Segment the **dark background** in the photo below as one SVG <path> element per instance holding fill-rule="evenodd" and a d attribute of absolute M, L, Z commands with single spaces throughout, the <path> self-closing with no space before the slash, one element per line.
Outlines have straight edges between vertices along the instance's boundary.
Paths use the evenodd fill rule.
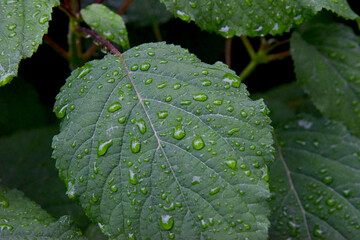
<path fill-rule="evenodd" d="M 68 62 L 59 55 L 50 47 L 43 43 L 34 55 L 29 59 L 23 60 L 20 65 L 19 71 L 19 75 L 32 84 L 40 95 L 40 99 L 50 110 L 55 102 L 55 97 L 61 87 L 70 73 Z M 166 23 L 159 26 L 164 41 L 175 44 L 188 49 L 204 62 L 212 64 L 217 61 L 224 61 L 225 39 L 221 36 L 203 31 L 192 22 L 187 23 L 178 19 L 172 19 Z M 295 78 L 292 61 L 290 57 L 283 60 L 275 61 L 268 64 L 260 65 L 244 82 L 248 87 L 250 93 L 265 91 L 280 84 L 293 81 Z M 68 18 L 63 12 L 56 8 L 53 14 L 53 19 L 50 23 L 49 32 L 49 36 L 57 42 L 64 48 L 67 49 Z M 238 73 L 249 63 L 249 57 L 240 39 L 236 36 L 233 40 L 232 59 L 232 69 Z M 131 47 L 144 43 L 157 41 L 151 27 L 138 28 L 127 24 Z M 360 8 L 355 5 L 358 0 L 347 0 L 354 11 L 360 14 Z M 277 36 L 276 39 L 286 39 L 290 37 L 290 33 L 286 33 L 281 36 Z M 259 44 L 259 39 L 255 38 L 250 40 L 256 48 Z M 358 28 L 354 22 L 346 22 L 351 25 L 358 34 Z M 288 49 L 289 45 L 285 45 L 283 49 L 278 49 L 279 51 Z"/>

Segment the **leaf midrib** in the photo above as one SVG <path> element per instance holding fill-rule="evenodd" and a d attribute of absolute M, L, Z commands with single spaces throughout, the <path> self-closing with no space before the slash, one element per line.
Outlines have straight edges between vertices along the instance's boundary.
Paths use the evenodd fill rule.
<path fill-rule="evenodd" d="M 140 94 L 137 88 L 131 75 L 131 72 L 128 67 L 122 54 L 120 52 L 120 55 L 118 55 L 120 58 L 124 67 L 125 67 L 126 73 L 131 82 L 133 86 L 139 102 L 144 110 L 145 114 L 149 121 L 149 123 L 154 133 L 155 138 L 157 139 L 158 145 L 157 149 L 154 151 L 158 151 L 160 148 L 164 155 L 166 161 L 177 184 L 179 186 L 180 192 L 185 203 L 188 211 L 190 212 L 191 218 L 192 216 L 194 222 L 196 222 L 194 217 L 191 213 L 191 211 L 187 201 L 186 200 L 185 195 L 182 189 L 182 187 L 177 178 L 168 158 L 166 153 L 163 148 L 161 144 L 161 140 L 158 135 L 156 130 L 146 109 L 143 99 Z"/>

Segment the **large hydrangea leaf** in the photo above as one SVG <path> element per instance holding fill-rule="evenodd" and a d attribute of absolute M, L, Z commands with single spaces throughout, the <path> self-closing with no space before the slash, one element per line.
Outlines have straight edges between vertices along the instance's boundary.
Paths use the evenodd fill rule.
<path fill-rule="evenodd" d="M 324 119 L 316 119 L 306 115 L 278 130 L 278 142 L 277 146 L 278 154 L 276 162 L 271 166 L 270 177 L 271 190 L 274 194 L 271 203 L 272 214 L 271 219 L 272 225 L 270 233 L 270 239 L 297 239 L 301 240 L 320 239 L 352 240 L 360 237 L 360 194 L 359 190 L 360 180 L 360 139 L 350 135 L 349 131 L 340 123 Z"/>
<path fill-rule="evenodd" d="M 63 118 L 60 134 L 53 139 L 54 154 L 61 176 L 67 184 L 69 197 L 78 199 L 90 217 L 95 220 L 107 235 L 120 239 L 240 239 L 266 239 L 268 226 L 266 201 L 268 197 L 267 168 L 266 163 L 272 160 L 272 138 L 267 109 L 262 100 L 256 101 L 249 100 L 248 93 L 238 77 L 222 63 L 212 65 L 204 64 L 186 50 L 179 47 L 162 43 L 146 44 L 131 49 L 122 56 L 107 55 L 104 59 L 90 62 L 73 72 L 58 96 L 55 108 L 56 116 Z"/>
<path fill-rule="evenodd" d="M 52 240 L 50 239 L 80 239 L 84 240 L 87 238 L 81 237 L 81 232 L 72 226 L 71 219 L 67 216 L 63 216 L 57 221 L 53 218 L 36 204 L 25 197 L 23 193 L 17 190 L 10 190 L 0 186 L 0 239 L 14 240 L 23 239 Z"/>
<path fill-rule="evenodd" d="M 58 0 L 0 0 L 0 87 L 10 82 L 14 76 L 17 76 L 18 65 L 22 59 L 30 57 L 37 49 L 42 40 L 43 35 L 47 32 L 48 26 L 51 16 L 52 8 L 60 3 Z"/>
<path fill-rule="evenodd" d="M 305 25 L 292 35 L 291 44 L 292 56 L 294 60 L 296 76 L 300 84 L 310 96 L 317 108 L 325 115 L 331 118 L 342 121 L 355 135 L 360 136 L 360 70 L 359 66 L 360 58 L 360 37 L 354 34 L 351 28 L 345 25 L 339 23 L 329 24 L 314 23 Z"/>
<path fill-rule="evenodd" d="M 320 1 L 308 0 L 224 0 L 220 1 L 216 0 L 175 0 L 161 0 L 174 15 L 183 20 L 188 21 L 192 20 L 199 26 L 207 31 L 219 33 L 225 37 L 232 37 L 235 35 L 239 36 L 244 35 L 254 37 L 269 34 L 273 35 L 280 34 L 307 20 L 321 10 L 326 9 L 334 12 L 346 18 L 355 19 L 357 16 L 350 8 L 346 0 L 322 0 Z"/>

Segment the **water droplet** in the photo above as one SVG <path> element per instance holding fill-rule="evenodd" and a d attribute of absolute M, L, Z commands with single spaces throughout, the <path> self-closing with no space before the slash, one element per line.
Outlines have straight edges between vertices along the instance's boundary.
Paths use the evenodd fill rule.
<path fill-rule="evenodd" d="M 234 159 L 227 159 L 225 162 L 226 165 L 230 168 L 234 170 L 238 169 L 237 168 L 237 161 Z"/>
<path fill-rule="evenodd" d="M 179 83 L 175 83 L 173 86 L 174 89 L 176 90 L 180 88 L 181 88 L 181 84 Z"/>
<path fill-rule="evenodd" d="M 0 224 L 0 232 L 5 230 L 5 229 L 9 231 L 10 231 L 14 228 L 10 225 L 4 224 Z"/>
<path fill-rule="evenodd" d="M 140 151 L 141 147 L 141 142 L 137 139 L 132 139 L 130 145 L 131 151 L 134 153 L 138 153 Z"/>
<path fill-rule="evenodd" d="M 60 119 L 65 117 L 67 108 L 68 106 L 68 104 L 64 104 L 60 106 L 55 108 L 55 113 L 56 117 Z"/>
<path fill-rule="evenodd" d="M 176 126 L 173 129 L 173 137 L 178 140 L 179 140 L 185 137 L 186 134 L 182 124 L 180 124 Z"/>
<path fill-rule="evenodd" d="M 209 98 L 208 97 L 207 95 L 203 93 L 201 93 L 193 95 L 193 99 L 196 101 L 205 101 Z"/>
<path fill-rule="evenodd" d="M 158 113 L 157 111 L 157 115 L 159 119 L 165 119 L 168 115 L 168 111 L 159 111 Z"/>
<path fill-rule="evenodd" d="M 176 16 L 180 18 L 181 20 L 185 21 L 189 21 L 191 19 L 190 16 L 183 12 L 179 10 L 176 12 Z"/>
<path fill-rule="evenodd" d="M 153 79 L 151 78 L 149 78 L 145 80 L 145 84 L 147 85 L 152 83 Z"/>
<path fill-rule="evenodd" d="M 136 240 L 135 234 L 133 233 L 129 233 L 128 236 L 128 240 Z"/>
<path fill-rule="evenodd" d="M 193 148 L 197 150 L 200 150 L 205 147 L 205 144 L 201 136 L 199 135 L 197 135 L 193 141 Z"/>
<path fill-rule="evenodd" d="M 9 204 L 7 200 L 4 196 L 0 195 L 0 206 L 4 208 L 6 208 L 10 205 Z"/>
<path fill-rule="evenodd" d="M 117 185 L 112 185 L 110 188 L 110 190 L 113 192 L 115 192 L 119 189 L 115 186 Z"/>
<path fill-rule="evenodd" d="M 155 56 L 155 52 L 148 52 L 147 54 L 150 56 Z"/>
<path fill-rule="evenodd" d="M 136 124 L 140 133 L 143 134 L 145 133 L 147 129 L 146 126 L 145 121 L 142 119 L 141 119 L 137 121 Z"/>
<path fill-rule="evenodd" d="M 323 231 L 321 230 L 319 225 L 316 225 L 313 230 L 313 234 L 314 236 L 319 238 L 324 239 Z"/>
<path fill-rule="evenodd" d="M 97 152 L 98 156 L 102 156 L 105 155 L 109 147 L 111 147 L 113 144 L 113 140 L 111 139 L 112 140 L 103 141 L 99 141 L 98 146 Z"/>
<path fill-rule="evenodd" d="M 240 128 L 235 128 L 230 130 L 226 133 L 229 135 L 233 135 L 235 133 L 240 131 Z"/>
<path fill-rule="evenodd" d="M 200 222 L 201 227 L 204 229 L 208 228 L 208 225 L 204 219 L 203 218 Z"/>
<path fill-rule="evenodd" d="M 171 230 L 174 224 L 174 218 L 172 216 L 168 215 L 162 215 L 160 219 L 160 223 L 161 227 L 165 229 L 166 230 Z"/>
<path fill-rule="evenodd" d="M 143 63 L 140 65 L 140 69 L 143 71 L 147 71 L 151 66 L 151 64 L 149 63 Z"/>
<path fill-rule="evenodd" d="M 40 25 L 41 24 L 45 24 L 44 23 L 48 22 L 49 18 L 48 15 L 45 14 L 41 16 L 39 20 Z"/>
<path fill-rule="evenodd" d="M 234 75 L 230 73 L 226 73 L 222 78 L 223 81 L 226 82 L 230 83 L 231 86 L 235 88 L 239 88 L 241 83 L 241 79 L 237 76 Z"/>
<path fill-rule="evenodd" d="M 333 182 L 333 178 L 330 176 L 326 176 L 321 180 L 326 184 L 331 184 Z"/>
<path fill-rule="evenodd" d="M 95 194 L 94 192 L 91 196 L 91 199 L 94 203 L 98 201 L 98 199 L 95 195 Z"/>
<path fill-rule="evenodd" d="M 189 100 L 181 100 L 180 104 L 183 105 L 190 105 L 192 102 Z"/>
<path fill-rule="evenodd" d="M 138 69 L 138 65 L 137 64 L 133 64 L 135 65 L 131 66 L 131 70 L 133 71 L 137 71 Z"/>
<path fill-rule="evenodd" d="M 112 113 L 122 108 L 122 105 L 118 102 L 116 102 L 112 104 L 108 107 L 108 111 Z"/>
<path fill-rule="evenodd" d="M 122 116 L 118 118 L 118 122 L 122 124 L 126 121 L 126 116 Z"/>
<path fill-rule="evenodd" d="M 220 190 L 220 188 L 219 187 L 215 187 L 215 188 L 210 189 L 209 193 L 210 195 L 214 195 L 218 193 Z"/>
<path fill-rule="evenodd" d="M 13 24 L 12 24 L 8 26 L 8 30 L 10 30 L 10 31 L 15 29 L 17 26 L 15 23 Z"/>
<path fill-rule="evenodd" d="M 195 185 L 200 184 L 201 180 L 201 177 L 199 176 L 193 176 L 192 183 L 191 181 L 192 185 Z"/>
<path fill-rule="evenodd" d="M 215 99 L 213 103 L 215 104 L 213 105 L 222 105 L 222 100 L 218 99 Z"/>
<path fill-rule="evenodd" d="M 134 185 L 138 184 L 138 182 L 137 175 L 131 170 L 129 170 L 129 182 Z"/>
<path fill-rule="evenodd" d="M 201 81 L 203 86 L 210 86 L 212 83 L 210 80 L 206 79 L 202 80 Z"/>
<path fill-rule="evenodd" d="M 164 82 L 158 85 L 157 86 L 158 89 L 162 89 L 162 88 L 166 87 L 167 84 L 168 83 Z"/>

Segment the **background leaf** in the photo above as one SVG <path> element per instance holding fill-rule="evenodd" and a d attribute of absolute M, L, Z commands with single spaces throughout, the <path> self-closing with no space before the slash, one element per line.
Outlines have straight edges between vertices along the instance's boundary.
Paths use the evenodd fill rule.
<path fill-rule="evenodd" d="M 0 118 L 0 136 L 7 135 L 16 131 L 30 129 L 46 125 L 57 120 L 53 117 L 53 113 L 47 109 L 41 102 L 38 94 L 32 85 L 20 78 L 15 81 L 1 88 L 0 89 L 0 107 L 1 111 Z"/>
<path fill-rule="evenodd" d="M 55 112 L 63 120 L 60 133 L 53 140 L 54 153 L 61 176 L 68 186 L 69 197 L 78 198 L 90 217 L 96 220 L 108 235 L 121 238 L 156 239 L 164 238 L 195 239 L 205 238 L 224 239 L 254 238 L 266 239 L 268 222 L 266 200 L 268 196 L 267 169 L 266 163 L 272 160 L 272 138 L 267 109 L 263 101 L 253 101 L 248 98 L 248 93 L 237 76 L 222 63 L 212 65 L 204 64 L 186 50 L 176 46 L 157 43 L 138 46 L 127 51 L 122 58 L 110 55 L 99 61 L 93 61 L 74 71 L 57 97 Z"/>
<path fill-rule="evenodd" d="M 125 24 L 121 16 L 112 11 L 103 5 L 97 4 L 92 4 L 81 10 L 81 13 L 83 17 L 85 22 L 97 32 L 107 39 L 119 45 L 126 50 L 130 48 L 129 43 L 128 36 Z"/>
<path fill-rule="evenodd" d="M 175 16 L 185 21 L 194 21 L 202 29 L 220 34 L 226 37 L 232 37 L 235 35 L 239 36 L 244 35 L 253 37 L 257 36 L 261 36 L 269 34 L 274 35 L 288 31 L 295 26 L 300 24 L 307 20 L 321 10 L 324 9 L 330 10 L 346 18 L 355 19 L 357 16 L 350 8 L 346 0 L 325 0 L 321 1 L 303 0 L 294 1 L 292 0 L 272 0 L 268 1 L 258 0 L 246 0 L 242 1 L 234 0 L 225 0 L 221 1 L 213 0 L 191 0 L 193 1 L 181 0 L 174 1 L 168 0 L 161 0 Z"/>
<path fill-rule="evenodd" d="M 166 22 L 172 18 L 172 14 L 168 11 L 167 11 L 166 7 L 157 0 L 133 0 L 129 6 L 126 11 L 122 16 L 124 18 L 125 22 L 133 25 L 139 27 L 152 26 L 155 24 L 161 24 Z M 126 0 L 107 0 L 103 3 L 114 11 L 118 11 Z M 81 0 L 85 6 L 93 3 L 93 0 Z"/>
<path fill-rule="evenodd" d="M 3 239 L 13 240 L 18 239 L 36 239 L 40 240 L 59 239 L 87 239 L 82 237 L 81 236 L 81 232 L 73 227 L 70 218 L 67 216 L 62 217 L 57 221 L 53 218 L 36 204 L 25 197 L 23 193 L 17 190 L 10 190 L 0 186 L 0 238 Z"/>
<path fill-rule="evenodd" d="M 327 25 L 318 23 L 301 26 L 298 31 L 293 33 L 291 40 L 291 50 L 295 65 L 295 71 L 299 82 L 310 96 L 316 106 L 324 115 L 343 122 L 350 130 L 358 136 L 360 136 L 360 70 L 359 66 L 360 54 L 360 37 L 355 35 L 350 27 L 337 23 Z"/>
<path fill-rule="evenodd" d="M 77 204 L 69 200 L 65 194 L 67 189 L 58 177 L 58 172 L 55 167 L 55 161 L 51 159 L 51 142 L 52 138 L 58 131 L 57 126 L 48 126 L 46 127 L 16 133 L 9 136 L 0 138 L 0 177 L 4 186 L 11 188 L 16 188 L 22 191 L 29 197 L 36 202 L 43 208 L 53 216 L 57 218 L 64 215 L 72 215 L 76 221 L 79 227 L 85 227 L 88 223 L 87 218 L 82 211 L 81 207 Z"/>
<path fill-rule="evenodd" d="M 321 115 L 316 108 L 312 103 L 309 98 L 307 94 L 305 94 L 303 90 L 296 82 L 291 82 L 293 83 L 284 84 L 280 86 L 272 88 L 272 89 L 266 92 L 252 94 L 251 98 L 255 100 L 263 98 L 267 106 L 270 110 L 269 116 L 272 121 L 272 126 L 282 125 L 286 122 L 292 119 L 296 118 L 297 115 L 301 113 L 306 113 L 310 114 L 314 116 L 321 116 Z"/>
<path fill-rule="evenodd" d="M 360 233 L 360 192 L 358 191 L 360 182 L 360 139 L 351 136 L 346 128 L 340 123 L 324 119 L 318 119 L 308 116 L 304 116 L 279 129 L 277 136 L 279 142 L 277 148 L 278 154 L 276 162 L 271 166 L 270 177 L 270 188 L 273 193 L 271 204 L 271 219 L 272 225 L 270 233 L 270 239 L 341 239 L 356 239 Z"/>
<path fill-rule="evenodd" d="M 42 40 L 43 35 L 47 32 L 48 27 L 48 23 L 51 17 L 52 8 L 60 3 L 58 0 L 16 0 L 12 1 L 4 0 L 0 0 L 0 80 L 0 87 L 10 82 L 14 76 L 17 76 L 17 72 L 20 61 L 22 59 L 30 57 L 37 49 Z"/>

